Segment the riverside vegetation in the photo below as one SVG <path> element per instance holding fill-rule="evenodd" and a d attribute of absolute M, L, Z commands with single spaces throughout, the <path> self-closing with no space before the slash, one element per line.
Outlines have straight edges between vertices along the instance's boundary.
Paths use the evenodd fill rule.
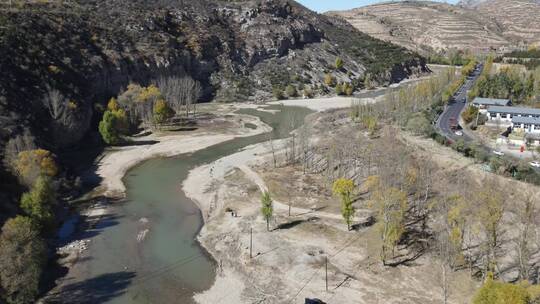
<path fill-rule="evenodd" d="M 50 286 L 51 278 L 43 270 L 48 262 L 55 263 L 46 253 L 53 251 L 58 225 L 64 220 L 69 201 L 82 195 L 84 182 L 76 169 L 92 163 L 87 159 L 68 159 L 67 155 L 81 155 L 79 149 L 98 155 L 105 145 L 131 145 L 130 136 L 144 130 L 155 131 L 179 129 L 196 123 L 196 102 L 215 100 L 223 102 L 251 100 L 271 100 L 273 90 L 288 97 L 332 95 L 336 93 L 349 94 L 365 87 L 387 85 L 428 71 L 424 58 L 413 52 L 373 38 L 352 28 L 343 20 L 317 14 L 292 1 L 157 1 L 18 1 L 0 3 L 0 147 L 2 162 L 0 169 L 0 224 L 3 228 L 0 238 L 0 302 L 30 303 Z M 331 74 L 336 81 L 334 86 L 325 85 L 324 74 Z"/>

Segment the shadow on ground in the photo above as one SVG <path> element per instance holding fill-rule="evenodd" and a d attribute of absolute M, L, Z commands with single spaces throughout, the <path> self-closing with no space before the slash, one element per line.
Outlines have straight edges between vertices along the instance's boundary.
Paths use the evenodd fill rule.
<path fill-rule="evenodd" d="M 86 304 L 103 303 L 111 300 L 125 293 L 127 288 L 135 276 L 135 272 L 117 272 L 113 273 L 105 274 L 80 282 L 68 284 L 60 291 L 52 295 L 51 298 L 46 300 L 45 303 L 53 304 L 54 303 L 73 303 Z"/>

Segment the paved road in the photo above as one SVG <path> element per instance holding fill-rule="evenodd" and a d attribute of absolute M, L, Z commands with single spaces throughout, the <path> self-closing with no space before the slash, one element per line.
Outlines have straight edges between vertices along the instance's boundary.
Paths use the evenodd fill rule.
<path fill-rule="evenodd" d="M 474 140 L 465 133 L 461 136 L 456 135 L 451 128 L 451 120 L 454 119 L 458 122 L 461 114 L 466 105 L 467 97 L 467 91 L 471 89 L 474 85 L 481 73 L 483 66 L 482 64 L 479 64 L 471 76 L 467 77 L 466 81 L 453 97 L 451 102 L 447 105 L 443 113 L 439 117 L 437 122 L 437 126 L 441 133 L 446 137 L 454 141 L 462 139 L 468 143 Z"/>

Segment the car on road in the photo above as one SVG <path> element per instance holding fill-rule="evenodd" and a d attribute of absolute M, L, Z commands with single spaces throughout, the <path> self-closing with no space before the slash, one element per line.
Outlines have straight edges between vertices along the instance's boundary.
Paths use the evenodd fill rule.
<path fill-rule="evenodd" d="M 463 136 L 463 132 L 458 130 L 459 131 L 454 132 L 455 135 L 459 136 Z"/>
<path fill-rule="evenodd" d="M 531 166 L 536 168 L 540 168 L 540 162 L 538 161 L 534 161 L 530 162 L 530 164 Z"/>
<path fill-rule="evenodd" d="M 493 150 L 493 154 L 500 156 L 504 156 L 505 155 L 504 152 L 503 152 L 499 150 Z"/>

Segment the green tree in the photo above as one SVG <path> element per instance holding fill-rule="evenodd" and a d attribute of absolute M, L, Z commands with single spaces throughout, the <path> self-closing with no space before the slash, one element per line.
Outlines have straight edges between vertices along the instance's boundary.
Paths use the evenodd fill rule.
<path fill-rule="evenodd" d="M 273 201 L 269 192 L 268 191 L 264 191 L 261 197 L 261 202 L 262 206 L 261 211 L 267 225 L 267 231 L 270 231 L 269 226 L 270 221 L 273 215 Z"/>
<path fill-rule="evenodd" d="M 16 218 L 8 220 L 2 228 L 2 232 L 0 236 L 0 280 L 2 297 L 9 303 L 18 304 L 33 303 L 39 291 L 39 280 L 46 261 L 46 245 L 30 218 L 18 216 Z"/>
<path fill-rule="evenodd" d="M 347 225 L 349 232 L 350 230 L 352 221 L 355 211 L 353 204 L 352 194 L 355 188 L 354 181 L 349 179 L 341 178 L 335 181 L 332 188 L 334 195 L 339 196 L 341 200 L 341 212 L 344 219 Z"/>
<path fill-rule="evenodd" d="M 296 89 L 295 86 L 291 85 L 288 85 L 286 88 L 286 93 L 289 98 L 292 97 L 297 97 L 298 94 Z"/>
<path fill-rule="evenodd" d="M 164 123 L 174 116 L 174 110 L 163 100 L 161 99 L 156 101 L 154 105 L 153 110 L 154 121 L 158 124 Z"/>
<path fill-rule="evenodd" d="M 335 68 L 338 70 L 342 69 L 344 64 L 343 60 L 341 59 L 343 58 L 337 57 L 335 61 Z"/>
<path fill-rule="evenodd" d="M 108 110 L 106 110 L 103 116 L 102 120 L 99 124 L 99 131 L 103 139 L 107 144 L 112 145 L 119 143 L 121 135 L 125 135 L 129 133 L 129 123 L 128 118 L 126 113 L 123 109 L 119 108 L 118 104 L 114 98 L 109 101 L 108 106 Z"/>
<path fill-rule="evenodd" d="M 120 136 L 119 131 L 114 127 L 118 124 L 118 120 L 115 114 L 112 111 L 108 110 L 104 113 L 102 120 L 99 124 L 99 131 L 103 139 L 106 144 L 113 145 L 117 144 L 120 140 Z"/>
<path fill-rule="evenodd" d="M 31 218 L 42 225 L 47 226 L 51 224 L 54 220 L 53 207 L 56 202 L 56 195 L 50 178 L 44 176 L 40 176 L 30 191 L 23 194 L 22 196 L 20 205 L 22 210 Z"/>

